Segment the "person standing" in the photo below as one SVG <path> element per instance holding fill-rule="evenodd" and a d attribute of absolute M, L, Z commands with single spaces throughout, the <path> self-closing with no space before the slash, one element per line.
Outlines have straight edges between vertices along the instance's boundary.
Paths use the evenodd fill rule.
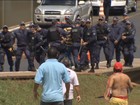
<path fill-rule="evenodd" d="M 136 32 L 135 28 L 132 28 L 132 23 L 129 21 L 126 22 L 126 27 L 124 32 L 123 33 L 121 39 L 122 37 L 122 50 L 123 48 L 122 52 L 123 50 L 124 60 L 125 61 L 124 66 L 126 66 L 133 67 L 134 53 L 135 47 L 134 49 L 135 39 L 134 40 Z"/>
<path fill-rule="evenodd" d="M 69 98 L 66 100 L 64 96 L 64 105 L 72 105 L 72 101 L 74 96 L 73 97 L 74 92 L 74 88 L 75 90 L 77 95 L 76 98 L 77 102 L 80 102 L 81 101 L 80 90 L 78 78 L 76 72 L 72 71 L 74 70 L 69 69 L 70 65 L 70 61 L 67 59 L 63 59 L 62 62 L 67 68 L 70 78 L 70 85 Z M 64 82 L 63 84 L 63 92 L 65 93 L 66 92 L 66 88 Z"/>
<path fill-rule="evenodd" d="M 26 29 L 25 24 L 26 23 L 22 22 L 20 24 L 20 28 L 16 30 L 12 33 L 14 33 L 14 38 L 17 39 L 17 47 L 16 56 L 15 67 L 15 71 L 19 71 L 20 67 L 20 63 L 23 52 L 24 52 L 28 60 L 28 66 L 29 64 L 28 70 L 30 71 L 35 70 L 34 64 L 31 59 L 30 54 L 30 52 L 28 48 L 28 36 L 29 30 Z"/>
<path fill-rule="evenodd" d="M 128 98 L 129 92 L 131 92 L 133 88 L 133 86 L 131 82 L 131 79 L 127 75 L 123 73 L 123 66 L 120 62 L 116 62 L 114 66 L 114 72 L 109 78 L 107 84 L 106 90 L 104 96 L 104 97 L 107 101 L 108 99 L 110 103 L 110 105 L 128 105 Z"/>
<path fill-rule="evenodd" d="M 39 85 L 42 85 L 43 89 L 42 94 L 41 101 L 40 105 L 64 105 L 63 100 L 64 102 L 63 95 L 62 84 L 62 80 L 63 80 L 66 86 L 66 91 L 65 96 L 66 94 L 66 100 L 69 96 L 70 80 L 70 78 L 67 70 L 65 66 L 56 59 L 58 55 L 58 50 L 54 47 L 50 47 L 48 50 L 47 55 L 48 53 L 48 58 L 45 62 L 40 65 L 35 76 L 35 80 L 33 92 L 34 94 L 34 98 L 37 99 L 39 94 L 38 93 L 37 91 L 39 87 Z"/>
<path fill-rule="evenodd" d="M 109 12 L 111 5 L 111 0 L 103 0 L 103 4 L 105 17 L 105 21 L 108 22 L 109 18 Z"/>
<path fill-rule="evenodd" d="M 12 33 L 8 31 L 8 27 L 9 26 L 5 25 L 4 24 L 3 29 L 1 33 L 3 35 L 3 39 L 1 43 L 1 47 L 2 47 L 7 57 L 8 63 L 10 67 L 10 69 L 9 67 L 10 71 L 13 71 L 13 67 L 14 63 L 12 57 L 12 55 L 13 51 L 12 53 L 13 49 L 14 40 L 13 36 L 14 37 Z"/>

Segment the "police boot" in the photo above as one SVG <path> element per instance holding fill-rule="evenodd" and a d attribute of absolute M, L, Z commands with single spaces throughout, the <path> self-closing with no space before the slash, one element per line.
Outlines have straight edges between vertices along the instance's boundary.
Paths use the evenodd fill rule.
<path fill-rule="evenodd" d="M 88 71 L 94 73 L 95 72 L 94 68 L 94 64 L 92 64 L 91 67 L 90 71 Z"/>
<path fill-rule="evenodd" d="M 95 69 L 99 69 L 99 63 L 96 63 Z"/>
<path fill-rule="evenodd" d="M 107 68 L 110 68 L 111 66 L 111 61 L 107 61 L 107 65 L 106 63 Z"/>

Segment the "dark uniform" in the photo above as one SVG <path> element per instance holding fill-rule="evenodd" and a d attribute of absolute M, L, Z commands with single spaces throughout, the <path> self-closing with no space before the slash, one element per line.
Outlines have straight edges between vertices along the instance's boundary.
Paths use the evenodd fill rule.
<path fill-rule="evenodd" d="M 104 0 L 103 7 L 104 5 L 104 11 L 105 17 L 105 21 L 108 21 L 109 17 L 109 12 L 111 5 L 111 0 Z"/>
<path fill-rule="evenodd" d="M 3 70 L 4 58 L 4 54 L 5 54 L 1 44 L 2 40 L 3 42 L 4 35 L 0 33 L 0 72 L 4 71 Z"/>
<path fill-rule="evenodd" d="M 109 38 L 108 34 L 109 36 L 110 29 L 108 25 L 109 24 L 104 23 L 104 18 L 103 17 L 99 17 L 99 23 L 94 26 L 93 29 L 93 31 L 94 29 L 97 35 L 97 39 L 96 52 L 96 69 L 100 68 L 99 67 L 99 64 L 98 66 L 100 59 L 100 53 L 102 46 L 104 51 L 104 52 L 106 60 L 107 60 L 107 65 L 108 67 L 111 61 L 110 56 L 109 50 L 110 52 L 110 42 L 108 36 Z"/>
<path fill-rule="evenodd" d="M 110 55 L 112 56 L 110 56 L 112 60 L 114 55 L 114 50 L 115 48 L 116 61 L 119 62 L 120 62 L 121 56 L 121 38 L 123 30 L 123 29 L 119 23 L 118 22 L 118 17 L 113 17 L 113 22 L 110 27 L 111 32 L 110 30 L 110 37 L 111 43 L 112 47 L 111 45 L 112 50 L 110 52 L 112 53 Z"/>
<path fill-rule="evenodd" d="M 34 61 L 34 57 L 38 63 L 41 64 L 45 61 L 41 61 L 40 55 L 39 57 L 38 54 L 38 49 L 40 52 L 40 46 L 44 45 L 43 44 L 43 41 L 42 36 L 37 32 L 38 31 L 34 29 L 34 25 L 32 30 L 33 31 L 28 34 L 28 42 L 30 53 L 31 59 L 33 63 Z M 41 56 L 41 53 L 40 54 Z"/>
<path fill-rule="evenodd" d="M 13 71 L 13 67 L 14 63 L 13 62 L 12 55 L 13 51 L 12 53 L 13 49 L 14 40 L 13 36 L 14 37 L 12 33 L 8 31 L 8 27 L 6 26 L 4 26 L 3 29 L 2 33 L 1 33 L 4 37 L 1 43 L 1 45 L 4 50 L 6 55 L 7 55 L 8 63 L 10 66 L 10 71 Z"/>
<path fill-rule="evenodd" d="M 83 43 L 82 41 L 83 44 L 81 54 L 80 62 L 81 70 L 83 66 L 84 67 L 86 63 L 87 57 L 87 53 L 89 50 L 90 54 L 91 64 L 91 68 L 90 72 L 94 72 L 94 67 L 96 60 L 95 62 L 95 57 L 96 43 L 97 37 L 95 32 L 93 31 L 91 25 L 90 27 L 90 22 L 88 19 L 86 22 L 86 26 L 83 30 L 83 38 L 82 36 Z"/>
<path fill-rule="evenodd" d="M 136 33 L 136 31 L 134 28 L 133 29 L 131 25 L 133 24 L 129 21 L 127 21 L 126 24 L 127 25 L 125 30 L 122 36 L 122 45 L 124 57 L 125 62 L 124 66 L 128 66 L 132 67 L 134 65 L 132 65 L 134 57 L 134 40 L 135 42 L 134 38 Z"/>
<path fill-rule="evenodd" d="M 28 60 L 28 66 L 29 64 L 28 69 L 29 70 L 31 70 L 29 71 L 36 69 L 34 67 L 34 63 L 32 61 L 30 56 L 30 52 L 28 46 L 28 37 L 27 36 L 29 32 L 30 31 L 24 28 L 25 26 L 24 22 L 23 21 L 20 25 L 20 28 L 14 31 L 14 35 L 17 40 L 17 49 L 16 54 L 15 69 L 17 71 L 19 71 L 20 63 L 21 58 L 23 53 L 24 52 Z"/>
<path fill-rule="evenodd" d="M 83 33 L 83 29 L 84 28 L 80 27 L 80 22 L 76 22 L 75 26 L 73 27 L 72 28 L 70 34 L 71 34 L 72 44 L 72 52 L 74 60 L 75 67 L 75 71 L 79 71 L 80 69 L 79 61 L 78 60 L 78 56 L 81 45 L 80 44 Z"/>

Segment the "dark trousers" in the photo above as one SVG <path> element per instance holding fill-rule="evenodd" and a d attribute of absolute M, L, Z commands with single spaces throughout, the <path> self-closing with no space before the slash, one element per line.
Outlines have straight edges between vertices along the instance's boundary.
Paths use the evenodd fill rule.
<path fill-rule="evenodd" d="M 102 47 L 104 52 L 105 57 L 108 62 L 111 61 L 110 52 L 111 48 L 110 50 L 110 43 L 109 43 L 106 41 L 98 41 L 96 47 L 96 63 L 99 63 L 100 59 L 100 52 Z"/>
<path fill-rule="evenodd" d="M 4 71 L 3 70 L 4 58 L 4 53 L 3 49 L 0 48 L 0 72 Z"/>
<path fill-rule="evenodd" d="M 109 15 L 110 5 L 104 5 L 104 11 L 105 17 L 105 21 L 108 21 L 109 17 Z"/>
<path fill-rule="evenodd" d="M 23 52 L 25 53 L 26 57 L 28 60 L 28 66 L 29 64 L 28 69 L 29 71 L 34 70 L 35 67 L 34 66 L 33 60 L 32 62 L 30 55 L 30 52 L 27 47 L 18 47 L 16 53 L 16 57 L 15 66 L 15 70 L 18 71 L 19 71 L 20 63 Z"/>
<path fill-rule="evenodd" d="M 64 102 L 63 101 L 61 102 L 62 101 L 58 102 L 43 102 L 41 101 L 40 105 L 64 105 Z"/>
<path fill-rule="evenodd" d="M 4 48 L 5 53 L 7 57 L 8 63 L 10 67 L 10 71 L 13 71 L 13 67 L 14 63 L 13 64 L 12 54 L 9 49 L 10 48 Z"/>
<path fill-rule="evenodd" d="M 72 105 L 72 100 L 64 100 L 64 105 Z"/>

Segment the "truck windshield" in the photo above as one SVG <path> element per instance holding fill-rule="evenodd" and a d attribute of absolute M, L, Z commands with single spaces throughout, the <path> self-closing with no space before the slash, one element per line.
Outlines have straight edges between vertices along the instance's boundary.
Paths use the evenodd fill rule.
<path fill-rule="evenodd" d="M 42 0 L 42 5 L 63 5 L 74 6 L 76 4 L 76 0 Z"/>

